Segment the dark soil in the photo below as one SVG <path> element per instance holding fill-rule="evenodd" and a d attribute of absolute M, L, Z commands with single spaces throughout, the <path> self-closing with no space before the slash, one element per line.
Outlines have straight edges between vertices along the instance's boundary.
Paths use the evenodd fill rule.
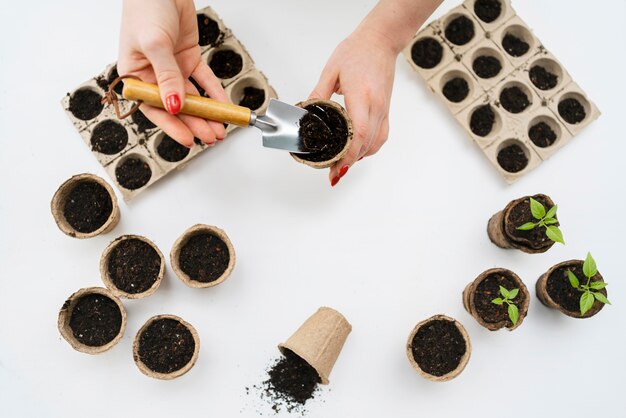
<path fill-rule="evenodd" d="M 514 205 L 508 212 L 504 220 L 505 234 L 510 238 L 519 243 L 522 243 L 529 247 L 537 249 L 551 246 L 555 243 L 546 236 L 546 227 L 536 227 L 532 230 L 524 231 L 516 228 L 528 222 L 538 222 L 532 215 L 529 198 L 524 200 Z M 544 195 L 538 194 L 531 197 L 542 204 L 547 212 L 554 204 Z M 559 226 L 558 222 L 555 226 Z"/>
<path fill-rule="evenodd" d="M 202 97 L 209 97 L 207 93 L 193 77 L 189 77 L 189 81 L 195 86 L 198 91 L 198 95 Z"/>
<path fill-rule="evenodd" d="M 579 101 L 574 98 L 568 98 L 559 102 L 558 107 L 558 111 L 560 115 L 567 123 L 572 124 L 577 124 L 584 120 L 586 116 L 586 113 L 583 105 Z"/>
<path fill-rule="evenodd" d="M 122 321 L 122 315 L 120 309 L 116 303 L 108 297 L 98 294 L 88 294 L 81 297 L 75 305 L 70 315 L 69 325 L 75 338 L 84 345 L 95 347 L 103 346 L 113 340 L 120 332 Z"/>
<path fill-rule="evenodd" d="M 506 327 L 512 327 L 513 324 L 508 315 L 508 304 L 497 305 L 492 303 L 492 300 L 501 296 L 499 286 L 502 286 L 508 290 L 519 288 L 518 284 L 512 279 L 500 273 L 495 273 L 490 275 L 479 283 L 473 296 L 474 300 L 474 305 L 479 316 L 487 323 L 497 323 L 506 321 Z M 525 303 L 526 296 L 521 290 L 512 301 L 519 309 Z"/>
<path fill-rule="evenodd" d="M 326 161 L 330 160 L 343 150 L 348 140 L 348 125 L 346 119 L 339 111 L 332 107 L 324 104 L 310 104 L 304 108 L 321 120 L 323 124 L 316 124 L 318 130 L 311 133 L 303 132 L 303 127 L 307 130 L 307 122 L 301 122 L 300 135 L 306 147 L 316 151 L 308 154 L 295 154 L 300 158 L 307 161 L 316 162 Z M 326 129 L 330 129 L 330 136 L 324 137 Z M 320 148 L 320 144 L 323 140 L 323 144 Z"/>
<path fill-rule="evenodd" d="M 300 409 L 308 400 L 313 398 L 316 390 L 321 381 L 319 376 L 315 369 L 304 360 L 290 350 L 285 349 L 283 355 L 271 367 L 268 371 L 268 379 L 262 383 L 261 388 L 262 392 L 262 396 L 271 402 L 273 410 L 278 412 L 283 408 L 290 412 L 304 412 Z"/>
<path fill-rule="evenodd" d="M 473 133 L 478 136 L 484 137 L 491 133 L 492 130 L 495 123 L 495 114 L 493 110 L 489 104 L 487 104 L 475 109 L 470 118 L 470 128 Z"/>
<path fill-rule="evenodd" d="M 107 80 L 107 81 L 109 85 L 113 83 L 119 76 L 116 65 L 115 67 L 112 68 L 112 69 Z M 120 81 L 114 88 L 114 90 L 117 94 L 122 95 L 123 87 L 123 81 Z"/>
<path fill-rule="evenodd" d="M 82 181 L 75 186 L 68 194 L 63 209 L 63 214 L 66 220 L 72 228 L 81 233 L 90 233 L 100 228 L 110 217 L 113 209 L 112 200 L 107 190 L 101 185 L 93 181 Z"/>
<path fill-rule="evenodd" d="M 418 330 L 411 343 L 411 348 L 413 357 L 421 369 L 428 374 L 435 376 L 442 376 L 456 369 L 459 365 L 460 361 L 467 349 L 465 341 L 461 333 L 453 321 L 443 320 L 432 320 L 422 325 Z"/>
<path fill-rule="evenodd" d="M 298 134 L 302 141 L 305 150 L 312 152 L 318 152 L 323 150 L 332 134 L 331 130 L 321 118 L 314 113 L 308 111 L 299 121 L 300 126 Z"/>
<path fill-rule="evenodd" d="M 475 34 L 473 22 L 465 16 L 461 15 L 452 20 L 445 28 L 445 37 L 452 43 L 458 46 L 464 45 L 470 42 L 473 38 Z"/>
<path fill-rule="evenodd" d="M 77 118 L 81 120 L 90 120 L 98 116 L 103 109 L 103 104 L 101 103 L 102 97 L 100 94 L 88 88 L 82 88 L 77 90 L 70 96 L 69 105 L 69 111 Z"/>
<path fill-rule="evenodd" d="M 167 135 L 165 135 L 157 147 L 157 151 L 158 155 L 166 161 L 171 162 L 178 162 L 182 160 L 188 156 L 190 152 L 190 149 L 179 143 Z"/>
<path fill-rule="evenodd" d="M 115 170 L 116 179 L 121 186 L 129 190 L 134 190 L 144 186 L 148 183 L 152 175 L 150 167 L 146 162 L 139 158 L 131 157 L 123 161 Z"/>
<path fill-rule="evenodd" d="M 520 113 L 530 106 L 531 103 L 528 96 L 522 89 L 517 86 L 511 86 L 503 89 L 500 94 L 500 102 L 503 108 L 509 112 L 515 114 Z"/>
<path fill-rule="evenodd" d="M 244 88 L 243 92 L 243 96 L 239 103 L 240 106 L 246 107 L 252 110 L 256 110 L 262 106 L 265 101 L 265 90 L 249 86 Z"/>
<path fill-rule="evenodd" d="M 148 130 L 156 128 L 156 125 L 148 119 L 142 111 L 138 109 L 138 110 L 131 115 L 131 118 L 137 127 L 138 131 L 142 133 Z"/>
<path fill-rule="evenodd" d="M 157 280 L 161 265 L 161 260 L 159 255 L 153 247 L 144 241 L 134 238 L 127 238 L 118 242 L 110 253 L 107 265 L 107 268 L 110 279 L 117 288 L 127 293 L 135 294 L 144 292 L 151 288 Z"/>
<path fill-rule="evenodd" d="M 442 91 L 443 95 L 450 101 L 454 103 L 458 103 L 463 101 L 468 96 L 469 92 L 469 86 L 466 80 L 460 77 L 455 77 L 444 84 Z"/>
<path fill-rule="evenodd" d="M 421 39 L 414 43 L 411 49 L 411 56 L 414 63 L 421 68 L 427 69 L 431 69 L 437 66 L 441 62 L 443 55 L 443 49 L 439 41 L 431 37 L 427 37 Z"/>
<path fill-rule="evenodd" d="M 500 150 L 497 156 L 497 160 L 500 166 L 506 171 L 512 173 L 516 173 L 524 169 L 528 164 L 528 159 L 524 151 L 520 146 L 516 144 L 512 144 Z"/>
<path fill-rule="evenodd" d="M 500 15 L 502 10 L 502 6 L 500 0 L 477 0 L 474 4 L 474 11 L 478 18 L 483 22 L 490 23 L 496 20 Z"/>
<path fill-rule="evenodd" d="M 128 134 L 126 128 L 116 121 L 108 119 L 95 126 L 90 139 L 92 151 L 108 155 L 113 155 L 122 151 L 128 145 Z"/>
<path fill-rule="evenodd" d="M 546 281 L 546 290 L 550 297 L 560 306 L 568 311 L 580 313 L 580 299 L 582 292 L 572 287 L 569 281 L 567 271 L 570 270 L 577 276 L 581 284 L 586 284 L 587 279 L 583 272 L 582 268 L 583 262 L 579 261 L 571 264 L 560 267 L 553 271 Z M 596 300 L 593 305 L 592 309 L 596 308 L 602 303 Z M 592 283 L 599 280 L 599 274 L 592 278 Z M 606 296 L 606 288 L 599 291 Z"/>
<path fill-rule="evenodd" d="M 220 30 L 217 22 L 204 14 L 197 14 L 197 20 L 199 36 L 199 46 L 207 46 L 209 45 L 214 46 L 218 45 L 223 35 Z"/>
<path fill-rule="evenodd" d="M 556 87 L 558 83 L 558 76 L 550 72 L 543 67 L 539 65 L 535 65 L 530 69 L 529 73 L 529 77 L 531 81 L 535 86 L 541 90 L 548 90 L 552 89 Z"/>
<path fill-rule="evenodd" d="M 241 72 L 243 65 L 243 59 L 238 53 L 232 50 L 226 49 L 215 52 L 208 64 L 218 78 L 227 79 L 234 77 Z"/>
<path fill-rule="evenodd" d="M 178 321 L 170 318 L 162 318 L 154 321 L 144 329 L 139 338 L 137 354 L 142 363 L 146 365 L 149 369 L 155 372 L 167 374 L 179 370 L 189 363 L 192 359 L 195 348 L 195 342 L 192 334 L 188 328 Z"/>
<path fill-rule="evenodd" d="M 182 246 L 179 256 L 179 263 L 181 270 L 189 276 L 191 280 L 206 283 L 212 282 L 220 278 L 227 268 L 230 260 L 230 254 L 227 246 L 222 239 L 217 236 L 210 233 L 199 233 L 194 235 Z"/>
<path fill-rule="evenodd" d="M 530 47 L 528 43 L 517 37 L 511 34 L 506 34 L 502 41 L 502 46 L 506 52 L 510 55 L 514 57 L 520 57 L 527 53 Z"/>
<path fill-rule="evenodd" d="M 557 138 L 556 134 L 548 124 L 544 122 L 540 122 L 530 127 L 528 133 L 529 137 L 534 144 L 539 147 L 544 148 L 551 146 L 555 142 Z"/>
<path fill-rule="evenodd" d="M 474 61 L 472 65 L 473 70 L 478 77 L 485 79 L 489 79 L 494 77 L 498 75 L 502 69 L 502 66 L 500 62 L 496 57 L 490 56 L 478 56 Z"/>

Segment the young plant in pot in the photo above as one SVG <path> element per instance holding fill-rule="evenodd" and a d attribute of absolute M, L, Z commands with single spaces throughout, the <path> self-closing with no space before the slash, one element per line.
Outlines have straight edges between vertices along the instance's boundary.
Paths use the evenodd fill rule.
<path fill-rule="evenodd" d="M 539 299 L 544 305 L 550 308 L 559 310 L 566 315 L 575 318 L 588 318 L 597 314 L 605 305 L 610 303 L 607 297 L 606 283 L 597 269 L 597 264 L 589 252 L 585 260 L 570 260 L 555 265 L 539 278 L 536 284 L 536 292 Z"/>
<path fill-rule="evenodd" d="M 463 290 L 463 304 L 465 308 L 476 320 L 479 324 L 491 331 L 507 328 L 510 332 L 521 325 L 527 314 L 530 298 L 527 288 L 518 276 L 512 271 L 502 268 L 493 268 L 482 273 Z"/>
<path fill-rule="evenodd" d="M 564 244 L 563 235 L 559 227 L 559 222 L 556 216 L 557 207 L 549 196 L 541 194 L 526 196 L 512 201 L 503 209 L 490 218 L 487 229 L 490 240 L 496 245 L 502 248 L 515 248 L 527 253 L 533 254 L 546 252 L 556 242 Z"/>

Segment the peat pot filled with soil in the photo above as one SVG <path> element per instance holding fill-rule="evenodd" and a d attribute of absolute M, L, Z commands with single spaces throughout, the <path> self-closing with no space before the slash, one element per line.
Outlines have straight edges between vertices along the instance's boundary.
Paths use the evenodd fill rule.
<path fill-rule="evenodd" d="M 586 277 L 583 260 L 570 260 L 556 264 L 552 267 L 537 280 L 536 285 L 536 292 L 537 296 L 542 303 L 549 308 L 556 309 L 568 316 L 575 318 L 588 318 L 597 314 L 606 305 L 600 299 L 606 300 L 607 296 L 606 284 L 601 274 L 596 269 L 589 274 L 590 278 Z M 593 293 L 598 293 L 602 296 L 596 297 L 590 295 L 591 302 L 585 313 L 581 315 L 581 299 L 583 292 L 579 289 L 575 288 L 571 282 L 570 273 L 574 275 L 579 281 L 581 285 L 585 285 L 589 278 L 589 284 L 593 290 Z"/>
<path fill-rule="evenodd" d="M 199 337 L 193 326 L 177 316 L 168 314 L 153 316 L 143 325 L 136 335 L 133 345 L 133 358 L 140 371 L 147 376 L 164 380 L 170 380 L 186 374 L 194 365 L 197 359 L 200 345 Z"/>
<path fill-rule="evenodd" d="M 73 176 L 62 184 L 55 193 L 51 202 L 51 211 L 57 225 L 62 232 L 69 236 L 82 239 L 92 237 L 112 230 L 120 220 L 120 213 L 115 194 L 110 186 L 101 177 L 86 173 Z"/>
<path fill-rule="evenodd" d="M 555 241 L 549 237 L 549 228 L 553 230 L 559 226 L 555 208 L 554 214 L 548 212 L 556 206 L 548 195 L 538 194 L 532 196 L 526 196 L 509 202 L 504 209 L 493 215 L 489 220 L 487 230 L 490 240 L 499 247 L 507 249 L 514 248 L 530 254 L 544 253 L 554 245 Z M 545 227 L 539 225 L 529 230 L 519 229 L 524 225 L 539 222 L 531 206 L 531 198 L 542 205 L 545 211 L 544 218 L 551 218 L 557 221 Z"/>
<path fill-rule="evenodd" d="M 108 289 L 118 297 L 133 299 L 143 298 L 152 294 L 158 289 L 165 272 L 165 261 L 163 255 L 156 245 L 145 237 L 134 235 L 123 235 L 110 243 L 103 252 L 100 261 L 100 271 L 102 280 Z"/>
<path fill-rule="evenodd" d="M 458 376 L 464 369 L 469 359 L 471 351 L 470 339 L 465 329 L 458 321 L 444 315 L 436 315 L 416 324 L 409 336 L 406 347 L 406 351 L 410 364 L 420 375 L 429 380 L 439 382 L 448 381 Z"/>
<path fill-rule="evenodd" d="M 70 296 L 63 305 L 58 315 L 58 327 L 62 336 L 75 350 L 90 354 L 98 354 L 110 349 L 122 338 L 126 325 L 126 312 L 119 299 L 105 288 L 92 287 L 81 289 Z"/>
<path fill-rule="evenodd" d="M 521 325 L 527 314 L 530 298 L 527 288 L 518 276 L 512 271 L 502 268 L 493 268 L 481 273 L 474 281 L 467 285 L 463 292 L 463 304 L 465 308 L 476 320 L 479 324 L 491 331 L 495 331 L 506 327 L 510 332 Z"/>
<path fill-rule="evenodd" d="M 171 265 L 178 277 L 187 285 L 194 288 L 203 288 L 210 287 L 220 284 L 230 276 L 235 264 L 235 253 L 232 243 L 224 231 L 214 226 L 197 224 L 185 231 L 175 242 L 170 254 Z"/>
<path fill-rule="evenodd" d="M 317 169 L 326 168 L 338 161 L 347 153 L 353 138 L 353 131 L 352 122 L 344 108 L 336 102 L 320 99 L 310 99 L 295 105 L 305 109 L 309 112 L 300 120 L 299 136 L 303 141 L 305 148 L 311 152 L 307 154 L 295 153 L 290 153 L 296 161 Z"/>

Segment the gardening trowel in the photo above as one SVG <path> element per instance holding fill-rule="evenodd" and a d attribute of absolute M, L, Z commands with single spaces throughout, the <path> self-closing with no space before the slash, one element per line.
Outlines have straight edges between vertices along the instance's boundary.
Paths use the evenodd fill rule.
<path fill-rule="evenodd" d="M 231 124 L 243 127 L 253 126 L 262 130 L 263 146 L 299 153 L 307 153 L 312 151 L 307 149 L 299 135 L 300 121 L 304 115 L 308 113 L 306 110 L 271 98 L 265 115 L 261 116 L 248 108 L 218 101 L 208 98 L 186 94 L 184 106 L 179 113 L 196 116 L 214 121 Z M 126 99 L 145 103 L 158 108 L 164 108 L 157 85 L 152 84 L 131 78 L 125 78 L 122 96 Z"/>

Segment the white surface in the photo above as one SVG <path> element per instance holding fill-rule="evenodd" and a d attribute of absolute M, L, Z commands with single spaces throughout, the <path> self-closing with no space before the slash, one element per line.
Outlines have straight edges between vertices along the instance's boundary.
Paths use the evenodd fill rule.
<path fill-rule="evenodd" d="M 253 391 L 247 396 L 244 387 L 260 383 L 277 346 L 322 304 L 337 308 L 352 322 L 353 330 L 320 399 L 309 404 L 310 417 L 507 416 L 616 416 L 623 413 L 625 328 L 624 225 L 624 77 L 625 2 L 516 1 L 513 5 L 604 113 L 602 117 L 548 161 L 513 186 L 507 186 L 440 103 L 400 56 L 392 105 L 390 140 L 376 157 L 363 160 L 332 190 L 325 173 L 297 164 L 286 154 L 261 148 L 257 131 L 239 132 L 122 208 L 122 221 L 112 233 L 84 241 L 67 238 L 55 226 L 48 203 L 59 184 L 74 173 L 91 172 L 107 177 L 62 111 L 58 101 L 71 88 L 103 69 L 116 58 L 120 3 L 91 1 L 1 2 L 0 159 L 0 417 L 141 416 L 255 416 L 270 409 Z M 95 357 L 74 352 L 56 330 L 57 313 L 66 297 L 81 287 L 102 285 L 97 268 L 100 254 L 110 240 L 124 233 L 141 233 L 154 241 L 166 255 L 181 231 L 198 222 L 219 225 L 230 235 L 237 251 L 236 271 L 223 285 L 202 291 L 186 288 L 169 268 L 161 288 L 149 299 L 125 302 L 129 319 L 125 336 L 112 351 Z M 372 6 L 374 1 L 252 2 L 222 0 L 211 3 L 246 46 L 283 99 L 291 103 L 306 98 L 333 47 L 348 34 Z M 461 290 L 483 270 L 497 265 L 515 270 L 532 290 L 538 276 L 558 261 L 584 257 L 588 249 L 594 254 L 613 303 L 592 320 L 576 321 L 544 308 L 533 295 L 525 324 L 513 333 L 484 331 L 462 308 Z M 154 381 L 139 373 L 132 361 L 131 346 L 135 333 L 147 318 L 158 313 L 177 313 L 196 327 L 202 339 L 198 363 L 186 376 L 171 382 Z M 495 248 L 484 233 L 488 218 L 513 198 L 538 192 L 549 193 L 558 204 L 567 246 L 555 245 L 548 253 L 536 256 Z M 407 335 L 419 320 L 441 312 L 461 320 L 472 338 L 473 353 L 465 372 L 453 382 L 434 385 L 411 370 L 404 351 Z M 458 4 L 445 1 L 435 17 Z"/>

